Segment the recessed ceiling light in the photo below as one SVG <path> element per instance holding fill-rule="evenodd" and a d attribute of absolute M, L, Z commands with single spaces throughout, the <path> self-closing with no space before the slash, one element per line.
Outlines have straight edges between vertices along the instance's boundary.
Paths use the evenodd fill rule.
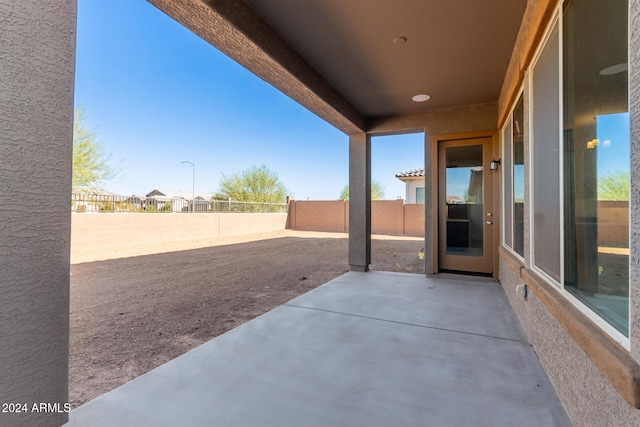
<path fill-rule="evenodd" d="M 626 63 L 620 63 L 622 64 L 617 64 L 606 68 L 600 71 L 599 74 L 602 75 L 611 75 L 626 72 L 628 68 L 628 64 Z"/>
<path fill-rule="evenodd" d="M 398 37 L 393 40 L 394 44 L 399 45 L 403 45 L 407 42 L 407 38 L 405 37 Z"/>
<path fill-rule="evenodd" d="M 419 94 L 414 96 L 413 96 L 412 100 L 415 102 L 423 102 L 427 101 L 431 98 L 429 95 L 425 94 Z"/>

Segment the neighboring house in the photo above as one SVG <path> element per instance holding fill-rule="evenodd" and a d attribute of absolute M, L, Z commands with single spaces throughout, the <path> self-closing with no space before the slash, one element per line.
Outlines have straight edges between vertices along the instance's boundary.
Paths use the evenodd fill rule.
<path fill-rule="evenodd" d="M 415 169 L 396 174 L 397 178 L 405 183 L 406 191 L 405 203 L 410 204 L 425 204 L 425 171 L 423 167 L 422 169 Z M 478 194 L 481 190 L 482 186 L 482 179 L 483 167 L 475 167 L 470 170 L 469 184 L 468 189 L 470 195 Z M 463 201 L 464 197 L 454 195 L 450 195 L 446 197 L 447 202 L 456 201 Z"/>
<path fill-rule="evenodd" d="M 196 191 L 195 196 L 195 200 L 193 192 L 176 190 L 155 189 L 145 195 L 146 198 L 151 198 L 155 200 L 154 204 L 158 210 L 165 209 L 167 203 L 171 203 L 171 209 L 173 212 L 192 211 L 191 205 L 195 202 L 195 208 L 197 212 L 201 212 L 209 210 L 209 202 L 213 195 Z"/>
<path fill-rule="evenodd" d="M 146 194 L 146 197 L 161 197 L 178 198 L 182 198 L 186 200 L 192 200 L 194 195 L 192 191 L 177 190 L 159 189 L 153 189 L 152 191 Z M 196 200 L 209 200 L 212 198 L 212 194 L 204 192 L 195 192 L 195 196 Z"/>
<path fill-rule="evenodd" d="M 405 203 L 410 204 L 425 204 L 425 182 L 424 177 L 425 171 L 423 167 L 422 169 L 416 169 L 396 174 L 397 178 L 405 183 L 406 190 Z"/>

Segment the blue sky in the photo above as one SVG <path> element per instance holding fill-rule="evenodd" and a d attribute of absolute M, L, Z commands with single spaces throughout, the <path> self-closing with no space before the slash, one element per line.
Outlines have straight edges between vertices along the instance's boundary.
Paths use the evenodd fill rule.
<path fill-rule="evenodd" d="M 598 146 L 597 144 L 598 156 L 598 176 L 604 176 L 619 171 L 629 172 L 630 168 L 630 121 L 629 112 L 614 114 L 602 115 L 596 116 Z"/>
<path fill-rule="evenodd" d="M 110 155 L 110 164 L 119 170 L 119 176 L 104 185 L 104 189 L 125 195 L 143 194 L 157 188 L 189 191 L 192 186 L 192 165 L 179 163 L 184 160 L 196 163 L 196 192 L 215 192 L 223 173 L 228 175 L 262 163 L 277 173 L 296 199 L 335 199 L 348 181 L 348 137 L 252 74 L 143 0 L 78 0 L 78 9 L 75 96 L 75 104 L 85 106 L 85 124 L 94 131 Z M 372 142 L 372 177 L 385 185 L 387 199 L 404 198 L 404 184 L 394 177 L 397 172 L 423 167 L 423 133 L 399 136 L 374 138 Z"/>

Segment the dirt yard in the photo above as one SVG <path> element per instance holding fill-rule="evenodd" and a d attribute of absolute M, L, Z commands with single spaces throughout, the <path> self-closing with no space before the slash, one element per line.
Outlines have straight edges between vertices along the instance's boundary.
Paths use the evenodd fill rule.
<path fill-rule="evenodd" d="M 348 271 L 348 242 L 346 234 L 306 232 L 284 230 L 271 233 L 149 246 L 142 244 L 80 253 L 72 250 L 70 328 L 70 403 L 75 407 L 128 381 L 179 355 Z M 378 270 L 423 273 L 423 265 L 418 256 L 424 239 L 375 235 L 372 242 L 372 268 Z"/>

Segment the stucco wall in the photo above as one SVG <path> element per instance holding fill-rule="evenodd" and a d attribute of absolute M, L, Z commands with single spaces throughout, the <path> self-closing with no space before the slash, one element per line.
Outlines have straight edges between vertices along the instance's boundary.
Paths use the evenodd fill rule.
<path fill-rule="evenodd" d="M 372 202 L 372 211 L 371 215 L 372 227 L 372 233 L 376 234 L 395 235 L 404 235 L 404 200 L 377 200 Z"/>
<path fill-rule="evenodd" d="M 597 214 L 598 222 L 597 228 L 598 238 L 598 246 L 621 247 L 627 247 L 629 238 L 629 207 L 628 202 L 614 201 L 599 201 Z"/>
<path fill-rule="evenodd" d="M 621 426 L 640 425 L 640 410 L 630 406 L 589 356 L 599 352 L 597 348 L 586 347 L 584 351 L 534 293 L 530 292 L 526 301 L 516 296 L 515 287 L 523 281 L 502 258 L 500 264 L 500 281 L 530 340 L 573 423 L 577 426 Z M 640 247 L 640 196 L 640 0 L 630 0 L 629 92 L 631 125 L 631 152 L 630 223 L 625 225 L 624 217 L 628 214 L 613 202 L 600 203 L 598 217 L 611 223 L 598 229 L 600 244 L 616 246 L 620 236 L 630 236 L 630 324 L 630 354 L 636 361 L 640 361 L 640 259 L 637 255 Z M 529 216 L 525 216 L 525 260 L 530 258 L 531 226 Z M 525 213 L 530 209 L 530 184 L 525 180 Z M 529 92 L 525 90 L 524 98 L 525 114 L 525 129 L 529 127 L 528 120 Z M 530 148 L 529 134 L 525 134 L 525 159 L 529 158 Z M 571 303 L 560 296 L 562 306 L 567 308 Z M 528 19 L 523 24 L 523 32 L 529 31 L 526 27 L 532 25 Z M 525 162 L 525 176 L 529 175 L 529 164 Z M 529 72 L 524 72 L 525 81 Z M 547 2 L 536 1 L 531 4 Z M 612 366 L 617 364 L 611 361 Z"/>
<path fill-rule="evenodd" d="M 279 230 L 284 230 L 287 217 L 287 213 L 182 213 L 178 214 L 168 213 L 117 213 L 91 214 L 77 213 L 72 215 L 72 228 L 71 239 L 74 250 L 89 248 L 119 246 L 128 243 L 152 243 L 185 241 L 235 235 L 251 234 Z"/>
<path fill-rule="evenodd" d="M 348 232 L 349 201 L 299 201 L 291 200 L 289 207 L 289 217 L 287 221 L 287 228 L 296 230 L 334 232 Z M 373 234 L 402 235 L 420 237 L 424 236 L 424 205 L 409 205 L 400 200 L 375 200 L 371 202 L 372 220 L 372 227 L 371 231 Z"/>
<path fill-rule="evenodd" d="M 64 405 L 68 398 L 69 234 L 70 230 L 70 213 L 68 200 L 71 189 L 71 167 L 76 0 L 0 0 L 0 7 L 0 223 L 0 294 L 0 403 L 47 403 Z M 66 423 L 67 414 L 62 412 L 37 413 L 28 405 L 29 413 L 9 414 L 0 412 L 0 426 L 52 426 Z"/>
<path fill-rule="evenodd" d="M 630 0 L 630 21 L 629 36 L 630 40 L 629 53 L 630 58 L 629 67 L 629 91 L 631 134 L 631 149 L 630 218 L 630 268 L 629 272 L 630 296 L 631 300 L 630 313 L 631 354 L 640 364 L 640 258 L 637 254 L 640 254 L 640 0 Z"/>
<path fill-rule="evenodd" d="M 404 206 L 404 234 L 410 236 L 425 236 L 424 224 L 425 206 L 424 204 L 409 204 Z"/>
<path fill-rule="evenodd" d="M 288 227 L 291 229 L 313 231 L 344 232 L 348 232 L 348 202 L 343 200 L 331 201 L 299 201 L 291 200 L 289 207 L 289 216 Z"/>
<path fill-rule="evenodd" d="M 505 261 L 500 261 L 500 282 L 527 335 L 567 412 L 575 426 L 593 427 L 594 426 L 621 427 L 640 425 L 640 410 L 633 408 L 627 403 L 576 343 L 532 292 L 529 293 L 526 301 L 516 295 L 516 286 L 523 283 L 516 273 Z"/>

